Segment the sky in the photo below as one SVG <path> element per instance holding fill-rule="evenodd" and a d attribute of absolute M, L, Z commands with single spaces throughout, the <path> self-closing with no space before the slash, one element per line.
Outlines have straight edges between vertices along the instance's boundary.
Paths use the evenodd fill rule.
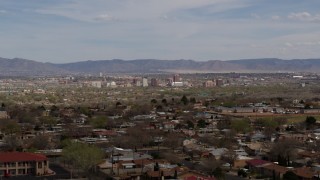
<path fill-rule="evenodd" d="M 9 58 L 22 58 L 45 62 L 62 63 L 89 60 L 124 59 L 128 60 L 135 59 L 192 59 L 197 61 L 263 58 L 301 59 L 308 58 L 320 58 L 320 0 L 314 0 L 0 0 L 0 57 Z"/>

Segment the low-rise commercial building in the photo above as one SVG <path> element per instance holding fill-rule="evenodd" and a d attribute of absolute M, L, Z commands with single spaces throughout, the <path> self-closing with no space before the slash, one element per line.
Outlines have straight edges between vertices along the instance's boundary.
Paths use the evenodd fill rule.
<path fill-rule="evenodd" d="M 32 175 L 36 176 L 47 175 L 49 172 L 49 163 L 47 157 L 43 155 L 39 154 L 23 152 L 0 152 L 0 176 L 4 176 L 6 177 L 10 176 L 27 175 Z"/>

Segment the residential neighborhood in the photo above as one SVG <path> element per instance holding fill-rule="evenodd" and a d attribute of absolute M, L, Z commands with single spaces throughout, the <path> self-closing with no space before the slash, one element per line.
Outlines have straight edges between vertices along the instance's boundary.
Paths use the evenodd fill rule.
<path fill-rule="evenodd" d="M 131 179 L 260 179 L 268 178 L 275 179 L 318 179 L 320 167 L 319 161 L 320 113 L 319 100 L 316 93 L 317 86 L 307 85 L 304 89 L 299 88 L 301 80 L 292 79 L 283 84 L 274 79 L 268 84 L 245 85 L 237 83 L 232 85 L 203 87 L 201 82 L 197 88 L 189 85 L 201 80 L 200 76 L 173 75 L 173 81 L 182 80 L 189 84 L 177 88 L 170 85 L 150 87 L 143 86 L 117 87 L 104 86 L 88 87 L 66 84 L 55 87 L 42 80 L 10 80 L 14 82 L 26 82 L 39 84 L 43 89 L 32 90 L 31 86 L 16 84 L 7 91 L 1 93 L 1 131 L 0 140 L 1 146 L 0 161 L 2 165 L 1 176 L 6 177 L 30 176 L 55 179 L 59 177 L 70 178 Z M 233 78 L 234 82 L 241 81 L 242 77 Z M 288 75 L 278 75 L 278 78 L 286 77 L 290 79 Z M 293 95 L 303 90 L 305 94 Z M 78 84 L 84 81 L 80 80 L 72 82 Z M 56 168 L 63 169 L 62 173 Z"/>

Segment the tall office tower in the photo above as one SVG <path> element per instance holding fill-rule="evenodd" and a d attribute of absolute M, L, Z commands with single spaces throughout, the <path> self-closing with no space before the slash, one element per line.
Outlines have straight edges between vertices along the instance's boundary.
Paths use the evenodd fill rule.
<path fill-rule="evenodd" d="M 173 77 L 173 82 L 180 82 L 180 76 L 177 74 L 176 73 Z"/>

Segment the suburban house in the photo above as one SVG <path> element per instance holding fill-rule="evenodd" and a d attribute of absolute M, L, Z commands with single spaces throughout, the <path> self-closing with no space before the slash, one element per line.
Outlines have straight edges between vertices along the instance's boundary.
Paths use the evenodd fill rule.
<path fill-rule="evenodd" d="M 190 171 L 185 171 L 179 174 L 178 175 L 178 179 L 189 180 L 215 180 L 217 179 L 213 177 L 209 177 L 205 175 L 200 173 L 201 172 L 192 171 L 188 170 Z"/>
<path fill-rule="evenodd" d="M 307 167 L 302 167 L 298 168 L 293 169 L 293 171 L 292 172 L 296 174 L 299 178 L 299 179 L 306 180 L 310 180 L 314 179 L 315 176 L 316 178 L 316 174 L 311 168 Z"/>
<path fill-rule="evenodd" d="M 0 119 L 9 119 L 10 118 L 7 112 L 8 111 L 4 111 L 0 110 Z"/>
<path fill-rule="evenodd" d="M 275 177 L 277 179 L 282 179 L 284 174 L 288 171 L 288 168 L 272 163 L 268 164 L 266 164 L 261 166 L 261 174 L 263 174 L 270 177 Z"/>
<path fill-rule="evenodd" d="M 261 173 L 261 167 L 265 166 L 266 165 L 272 164 L 272 162 L 267 161 L 259 159 L 251 159 L 253 160 L 246 161 L 246 162 L 248 166 L 250 171 L 255 172 Z"/>
<path fill-rule="evenodd" d="M 236 168 L 244 168 L 247 164 L 246 162 L 253 159 L 253 158 L 245 156 L 237 156 L 233 163 L 233 166 Z"/>
<path fill-rule="evenodd" d="M 211 156 L 215 158 L 216 159 L 220 159 L 224 154 L 228 152 L 228 149 L 224 148 L 216 148 L 218 149 L 214 148 L 212 149 L 210 149 L 209 156 Z"/>
<path fill-rule="evenodd" d="M 33 175 L 38 176 L 45 175 L 49 174 L 49 162 L 46 156 L 39 154 L 23 152 L 0 152 L 0 176 L 9 177 L 9 176 L 28 175 Z"/>

